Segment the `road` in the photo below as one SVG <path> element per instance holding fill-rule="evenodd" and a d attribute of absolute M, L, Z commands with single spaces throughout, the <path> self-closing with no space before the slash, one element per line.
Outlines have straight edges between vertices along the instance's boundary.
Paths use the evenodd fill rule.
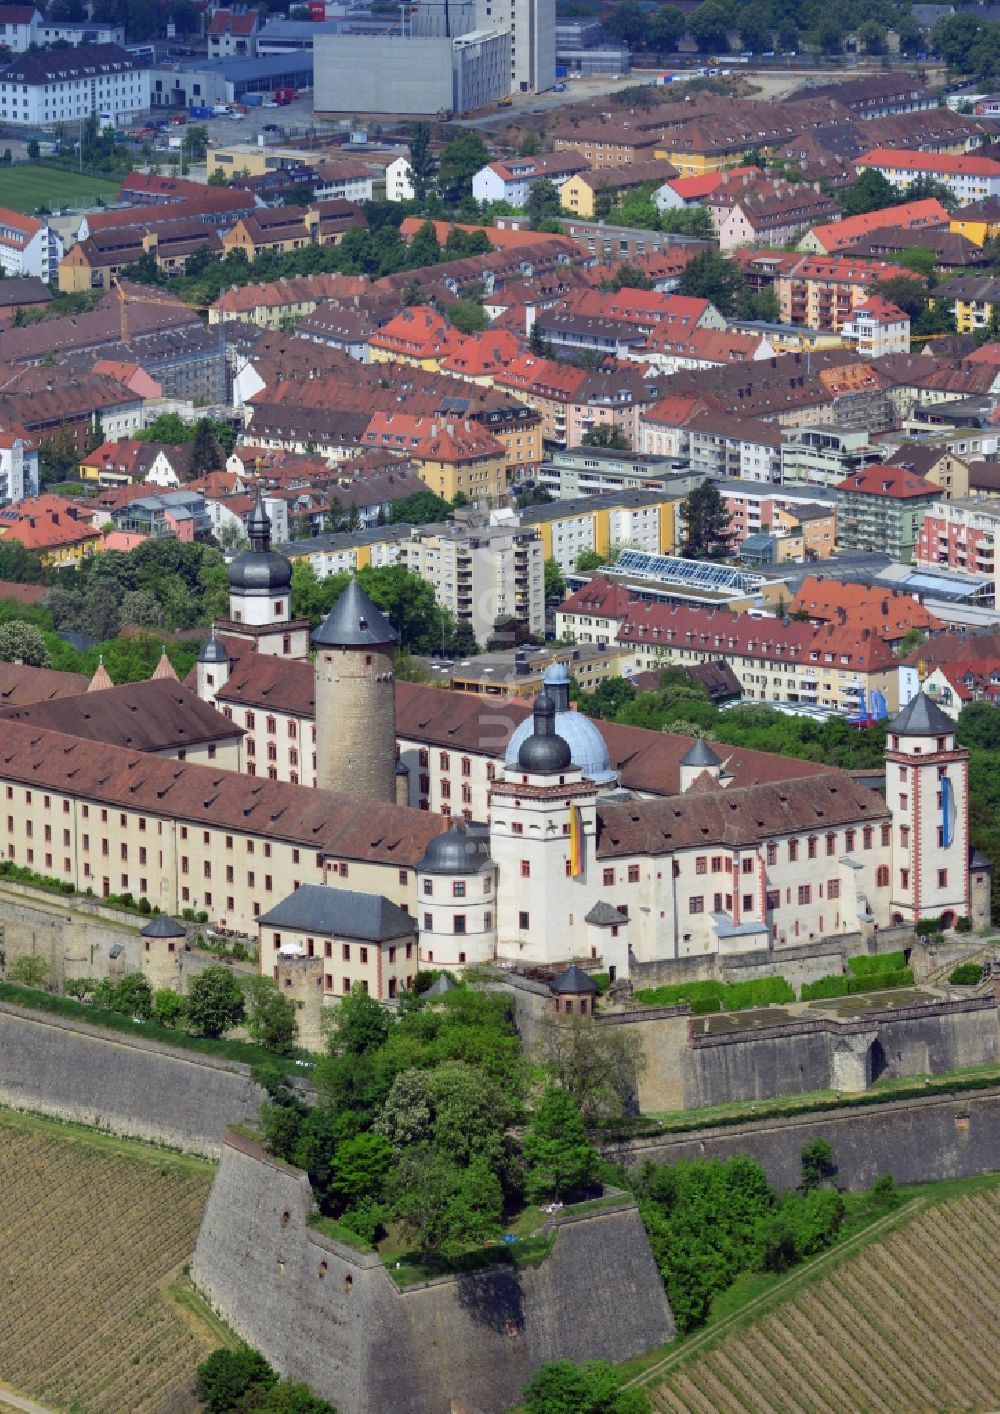
<path fill-rule="evenodd" d="M 22 1411 L 22 1414 L 53 1414 L 48 1408 L 14 1393 L 4 1387 L 0 1387 L 0 1407 L 11 1408 Z"/>

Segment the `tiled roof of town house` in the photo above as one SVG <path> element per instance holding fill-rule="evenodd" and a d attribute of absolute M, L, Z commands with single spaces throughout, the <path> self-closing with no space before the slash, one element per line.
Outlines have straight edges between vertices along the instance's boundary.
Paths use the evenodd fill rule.
<path fill-rule="evenodd" d="M 257 9 L 244 10 L 218 9 L 211 17 L 207 30 L 208 36 L 222 36 L 229 34 L 239 37 L 248 37 L 252 35 L 259 18 Z"/>
<path fill-rule="evenodd" d="M 92 311 L 52 318 L 21 328 L 0 327 L 0 364 L 29 364 L 51 355 L 95 348 L 120 343 L 120 313 L 118 299 L 112 291 Z M 160 291 L 159 304 L 135 295 L 130 299 L 128 317 L 130 334 L 133 342 L 151 332 L 203 327 L 197 312 L 179 302 L 171 303 L 168 291 Z"/>
<path fill-rule="evenodd" d="M 597 858 L 612 858 L 640 854 L 657 855 L 683 849 L 721 845 L 754 847 L 762 837 L 813 832 L 818 836 L 833 828 L 862 820 L 890 820 L 892 812 L 882 798 L 841 771 L 830 770 L 809 778 L 741 787 L 734 783 L 724 789 L 683 794 L 660 800 L 597 805 Z"/>
<path fill-rule="evenodd" d="M 427 221 L 419 217 L 405 217 L 400 226 L 401 237 L 408 244 L 425 225 L 431 224 L 439 242 L 443 247 L 450 232 L 454 229 L 465 233 L 482 232 L 495 250 L 515 251 L 526 246 L 537 246 L 541 244 L 549 244 L 558 249 L 565 248 L 568 238 L 555 233 L 541 233 L 528 230 L 448 222 L 444 220 Z"/>
<path fill-rule="evenodd" d="M 894 449 L 889 460 L 891 465 L 904 468 L 919 476 L 925 476 L 943 460 L 953 457 L 956 461 L 964 462 L 964 458 L 958 458 L 948 446 L 921 443 L 904 442 Z"/>
<path fill-rule="evenodd" d="M 413 867 L 426 851 L 428 842 L 450 824 L 444 817 L 397 805 L 367 801 L 360 811 L 356 797 L 232 772 L 108 744 L 89 741 L 8 720 L 0 744 L 0 775 L 6 780 L 173 821 L 189 821 L 239 834 L 280 840 L 339 858 Z"/>
<path fill-rule="evenodd" d="M 126 200 L 133 196 L 156 195 L 170 197 L 176 200 L 199 196 L 205 189 L 201 184 L 187 179 L 150 172 L 134 170 L 122 181 L 119 190 L 119 199 Z"/>
<path fill-rule="evenodd" d="M 950 214 L 951 222 L 968 221 L 1000 221 L 1000 197 L 988 197 L 955 209 Z"/>
<path fill-rule="evenodd" d="M 490 162 L 487 166 L 505 181 L 514 181 L 528 177 L 539 178 L 558 176 L 567 176 L 587 171 L 592 164 L 581 154 L 563 150 L 557 153 L 544 154 L 534 157 L 501 159 Z"/>
<path fill-rule="evenodd" d="M 520 353 L 522 341 L 509 331 L 499 330 L 488 330 L 475 335 L 467 336 L 458 350 L 442 359 L 440 365 L 442 370 L 469 377 L 485 376 L 509 365 Z"/>
<path fill-rule="evenodd" d="M 935 302 L 942 300 L 956 300 L 962 302 L 1000 302 L 1000 276 L 988 274 L 955 277 L 937 286 L 934 291 Z"/>
<path fill-rule="evenodd" d="M 210 215 L 231 215 L 233 223 L 239 215 L 255 210 L 254 199 L 241 191 L 229 188 L 203 187 L 196 193 L 177 202 L 164 205 L 160 203 L 142 206 L 134 205 L 86 214 L 86 223 L 90 235 L 117 229 L 133 227 L 143 228 L 147 225 L 157 225 L 164 222 L 184 219 L 201 220 Z"/>
<path fill-rule="evenodd" d="M 37 497 L 24 499 L 0 510 L 0 539 L 17 540 L 29 550 L 47 550 L 74 544 L 98 537 L 99 533 L 93 525 L 91 515 L 65 498 L 51 494 L 43 494 Z"/>
<path fill-rule="evenodd" d="M 78 696 L 67 696 L 23 706 L 5 705 L 0 711 L 0 718 L 62 733 L 78 738 L 149 752 L 160 752 L 241 737 L 243 731 L 178 681 L 163 676 L 108 689 L 98 694 L 87 693 L 85 685 Z"/>
<path fill-rule="evenodd" d="M 62 698 L 72 698 L 86 692 L 89 679 L 85 674 L 63 672 L 16 663 L 0 662 L 0 708 L 19 708 L 28 704 L 49 702 Z M 7 597 L 3 592 L 0 585 L 0 597 Z"/>
<path fill-rule="evenodd" d="M 932 632 L 944 630 L 945 625 L 909 594 L 888 592 L 862 584 L 841 582 L 834 579 L 807 577 L 800 585 L 789 607 L 789 614 L 807 613 L 811 620 L 821 622 L 850 623 L 852 627 L 872 628 L 885 642 L 894 643 L 914 629 Z"/>
<path fill-rule="evenodd" d="M 960 175 L 990 177 L 1000 177 L 1000 163 L 990 158 L 973 154 L 930 153 L 898 148 L 875 148 L 863 154 L 855 160 L 855 166 L 861 170 L 867 167 L 909 171 L 919 171 L 942 174 L 946 176 Z"/>
<path fill-rule="evenodd" d="M 909 322 L 909 315 L 882 295 L 872 295 L 854 309 L 854 316 L 863 313 L 868 314 L 881 323 L 896 323 Z"/>
<path fill-rule="evenodd" d="M 697 297 L 624 288 L 620 291 L 584 289 L 569 294 L 556 309 L 589 317 L 615 319 L 645 327 L 684 329 L 694 329 L 713 308 L 709 300 Z"/>
<path fill-rule="evenodd" d="M 898 277 L 906 278 L 924 283 L 923 278 L 902 266 L 881 260 L 857 258 L 844 255 L 827 256 L 806 255 L 791 270 L 789 278 L 796 280 L 818 280 L 834 283 L 867 284 Z"/>
<path fill-rule="evenodd" d="M 7 276 L 0 283 L 0 312 L 6 312 L 21 306 L 41 305 L 51 302 L 53 294 L 43 280 L 34 276 Z"/>
<path fill-rule="evenodd" d="M 866 235 L 883 227 L 900 231 L 932 229 L 948 229 L 949 213 L 937 198 L 920 199 L 845 217 L 827 225 L 813 227 L 811 234 L 818 238 L 826 251 L 831 254 L 843 247 L 849 247 Z"/>
<path fill-rule="evenodd" d="M 38 13 L 33 5 L 12 5 L 0 5 L 0 24 L 19 25 L 29 25 Z"/>
<path fill-rule="evenodd" d="M 586 380 L 586 371 L 570 364 L 525 353 L 493 377 L 495 385 L 519 389 L 533 394 L 538 397 L 565 402 L 573 402 Z"/>
<path fill-rule="evenodd" d="M 371 288 L 367 277 L 322 272 L 312 275 L 282 278 L 277 281 L 231 287 L 223 292 L 211 307 L 224 313 L 249 312 L 258 308 L 280 307 L 307 302 L 318 302 L 325 299 L 347 297 L 359 294 Z"/>
<path fill-rule="evenodd" d="M 900 660 L 904 666 L 916 667 L 923 661 L 931 668 L 948 663 L 965 661 L 971 659 L 1000 662 L 1000 632 L 993 630 L 977 633 L 955 632 L 932 635 Z"/>
<path fill-rule="evenodd" d="M 749 363 L 754 361 L 763 341 L 762 336 L 705 328 L 695 328 L 681 335 L 671 324 L 660 324 L 647 337 L 645 346 L 648 351 L 657 351 L 702 359 L 715 363 Z"/>
<path fill-rule="evenodd" d="M 633 188 L 651 182 L 662 184 L 678 175 L 677 167 L 665 159 L 654 159 L 607 168 L 596 168 L 579 173 L 579 180 L 594 193 L 608 189 L 620 189 Z"/>
<path fill-rule="evenodd" d="M 749 657 L 800 666 L 834 664 L 861 671 L 884 669 L 895 662 L 891 648 L 868 629 L 837 625 L 817 627 L 807 623 L 769 619 L 757 620 L 745 615 L 735 616 L 723 609 L 708 609 L 652 603 L 636 603 L 618 628 L 618 642 L 652 645 L 666 652 L 671 649 L 707 651 L 727 657 Z"/>
<path fill-rule="evenodd" d="M 626 618 L 635 599 L 631 591 L 621 584 L 598 576 L 567 597 L 558 607 L 558 613 L 588 615 L 604 618 L 621 619 Z"/>
<path fill-rule="evenodd" d="M 32 216 L 4 207 L 0 207 L 0 245 L 22 248 L 43 228 L 44 222 Z"/>
<path fill-rule="evenodd" d="M 724 172 L 711 172 L 688 177 L 679 177 L 668 180 L 667 184 L 673 192 L 685 201 L 694 201 L 708 196 L 728 179 L 746 176 L 760 169 L 745 167 L 736 167 Z"/>
<path fill-rule="evenodd" d="M 405 308 L 386 323 L 370 341 L 370 347 L 416 357 L 435 358 L 460 351 L 465 338 L 450 323 L 445 316 L 428 305 Z"/>
<path fill-rule="evenodd" d="M 695 412 L 684 424 L 687 430 L 693 434 L 700 434 L 756 446 L 766 446 L 778 451 L 784 440 L 779 424 L 766 422 L 752 417 L 732 414 L 712 408 L 707 408 Z"/>
<path fill-rule="evenodd" d="M 852 494 L 869 495 L 900 500 L 927 496 L 940 497 L 940 487 L 901 467 L 888 464 L 874 463 L 838 482 L 836 487 L 837 491 Z"/>

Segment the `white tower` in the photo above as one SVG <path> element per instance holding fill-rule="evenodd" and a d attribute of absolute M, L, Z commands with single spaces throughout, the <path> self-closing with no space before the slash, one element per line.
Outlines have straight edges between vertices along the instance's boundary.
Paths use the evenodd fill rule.
<path fill-rule="evenodd" d="M 262 488 L 258 485 L 254 509 L 247 524 L 251 549 L 233 560 L 228 569 L 230 607 L 229 618 L 221 626 L 226 635 L 250 641 L 258 653 L 304 659 L 308 653 L 308 621 L 291 618 L 291 565 L 288 558 L 270 549 L 271 527 L 263 502 Z"/>
<path fill-rule="evenodd" d="M 416 866 L 420 965 L 460 972 L 466 967 L 494 961 L 496 955 L 497 933 L 496 869 L 490 856 L 488 837 L 483 829 L 475 830 L 456 820 L 448 831 L 434 837 Z"/>
<path fill-rule="evenodd" d="M 968 797 L 968 752 L 957 746 L 955 723 L 921 690 L 888 725 L 886 784 L 887 801 L 893 813 L 892 864 L 890 868 L 890 922 L 909 922 L 941 916 L 946 927 L 970 913 Z"/>
<path fill-rule="evenodd" d="M 202 647 L 198 656 L 196 668 L 196 689 L 198 697 L 203 701 L 214 704 L 219 690 L 227 683 L 231 670 L 231 664 L 229 656 L 213 627 L 211 637 Z"/>

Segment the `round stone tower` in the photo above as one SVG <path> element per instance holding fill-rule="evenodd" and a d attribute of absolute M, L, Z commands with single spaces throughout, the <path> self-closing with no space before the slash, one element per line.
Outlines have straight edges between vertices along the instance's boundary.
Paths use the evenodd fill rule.
<path fill-rule="evenodd" d="M 394 653 L 397 634 L 380 610 L 375 606 L 355 579 L 351 582 L 311 638 L 315 649 L 315 702 L 317 741 L 317 786 L 368 799 L 390 802 L 396 801 L 396 758 Z"/>

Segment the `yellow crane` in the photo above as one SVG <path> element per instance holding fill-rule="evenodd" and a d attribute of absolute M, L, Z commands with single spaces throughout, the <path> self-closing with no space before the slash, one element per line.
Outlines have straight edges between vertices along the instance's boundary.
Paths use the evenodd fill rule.
<path fill-rule="evenodd" d="M 122 284 L 118 276 L 111 276 L 111 283 L 119 302 L 120 324 L 120 338 L 125 345 L 130 346 L 127 309 L 128 303 L 153 304 L 173 308 L 191 309 L 200 312 L 207 312 L 211 306 L 200 304 L 191 305 L 176 298 L 170 298 L 147 294 L 138 295 L 129 293 Z"/>

